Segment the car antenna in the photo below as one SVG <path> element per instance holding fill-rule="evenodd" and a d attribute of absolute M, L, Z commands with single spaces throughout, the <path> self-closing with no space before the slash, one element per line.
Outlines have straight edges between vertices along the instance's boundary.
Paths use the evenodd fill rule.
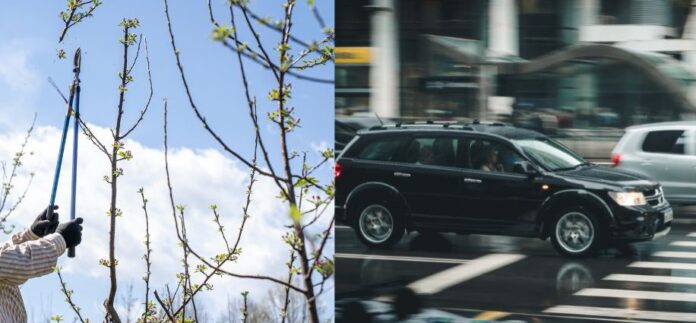
<path fill-rule="evenodd" d="M 374 113 L 376 117 L 379 121 L 381 126 L 384 126 L 384 124 L 382 120 L 378 114 L 379 113 L 374 112 Z"/>

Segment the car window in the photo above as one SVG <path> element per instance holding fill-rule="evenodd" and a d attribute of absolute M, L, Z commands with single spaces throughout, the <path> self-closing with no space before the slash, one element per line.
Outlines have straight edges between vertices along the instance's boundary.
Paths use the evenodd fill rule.
<path fill-rule="evenodd" d="M 458 144 L 458 139 L 453 137 L 436 136 L 438 137 L 417 137 L 412 139 L 401 158 L 403 162 L 424 165 L 432 165 L 452 167 L 457 167 L 457 160 L 456 160 Z"/>
<path fill-rule="evenodd" d="M 518 139 L 514 141 L 525 151 L 525 153 L 546 168 L 553 171 L 568 170 L 573 169 L 579 166 L 589 164 L 583 158 L 579 156 L 571 150 L 559 143 L 548 138 L 542 138 Z"/>
<path fill-rule="evenodd" d="M 404 144 L 406 140 L 405 138 L 391 137 L 384 137 L 380 138 L 376 138 L 370 141 L 358 148 L 356 153 L 349 157 L 361 159 L 381 161 L 395 161 L 396 157 L 399 153 L 399 148 Z"/>
<path fill-rule="evenodd" d="M 521 155 L 508 146 L 498 142 L 486 140 L 474 139 L 469 141 L 469 159 L 466 168 L 491 172 L 506 172 L 510 173 L 514 172 L 515 164 L 526 160 Z"/>
<path fill-rule="evenodd" d="M 643 151 L 652 153 L 675 154 L 684 154 L 685 136 L 685 130 L 664 130 L 662 131 L 653 131 L 648 133 L 645 138 L 642 147 Z"/>

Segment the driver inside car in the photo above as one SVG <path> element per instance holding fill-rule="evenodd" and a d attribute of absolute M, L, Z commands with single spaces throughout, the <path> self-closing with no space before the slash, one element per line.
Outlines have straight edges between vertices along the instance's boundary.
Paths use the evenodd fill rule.
<path fill-rule="evenodd" d="M 503 172 L 503 166 L 498 161 L 498 151 L 492 146 L 487 146 L 483 152 L 483 162 L 480 168 L 481 170 L 491 172 Z"/>

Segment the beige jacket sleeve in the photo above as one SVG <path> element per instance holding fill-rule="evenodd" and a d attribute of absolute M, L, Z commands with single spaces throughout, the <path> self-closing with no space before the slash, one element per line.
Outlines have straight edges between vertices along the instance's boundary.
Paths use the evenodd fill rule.
<path fill-rule="evenodd" d="M 41 239 L 29 230 L 26 231 L 13 235 L 10 241 L 0 245 L 0 282 L 7 284 L 20 285 L 31 278 L 42 276 L 52 272 L 57 263 L 57 259 L 65 252 L 66 246 L 64 239 L 60 234 L 56 233 L 50 234 Z"/>

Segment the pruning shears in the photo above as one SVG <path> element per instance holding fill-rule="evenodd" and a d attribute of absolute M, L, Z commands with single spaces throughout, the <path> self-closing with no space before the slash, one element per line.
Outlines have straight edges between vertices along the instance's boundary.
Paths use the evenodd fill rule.
<path fill-rule="evenodd" d="M 59 182 L 68 130 L 72 116 L 75 116 L 73 143 L 72 185 L 71 194 L 71 202 L 70 219 L 74 221 L 76 210 L 76 189 L 78 150 L 78 145 L 80 112 L 80 85 L 81 51 L 79 47 L 74 54 L 73 67 L 74 79 L 70 89 L 70 94 L 68 102 L 67 112 L 65 117 L 64 124 L 55 172 L 51 197 L 48 209 L 47 219 L 52 222 L 58 221 L 54 212 L 55 200 Z M 68 249 L 68 257 L 72 258 L 75 257 L 75 247 Z"/>

